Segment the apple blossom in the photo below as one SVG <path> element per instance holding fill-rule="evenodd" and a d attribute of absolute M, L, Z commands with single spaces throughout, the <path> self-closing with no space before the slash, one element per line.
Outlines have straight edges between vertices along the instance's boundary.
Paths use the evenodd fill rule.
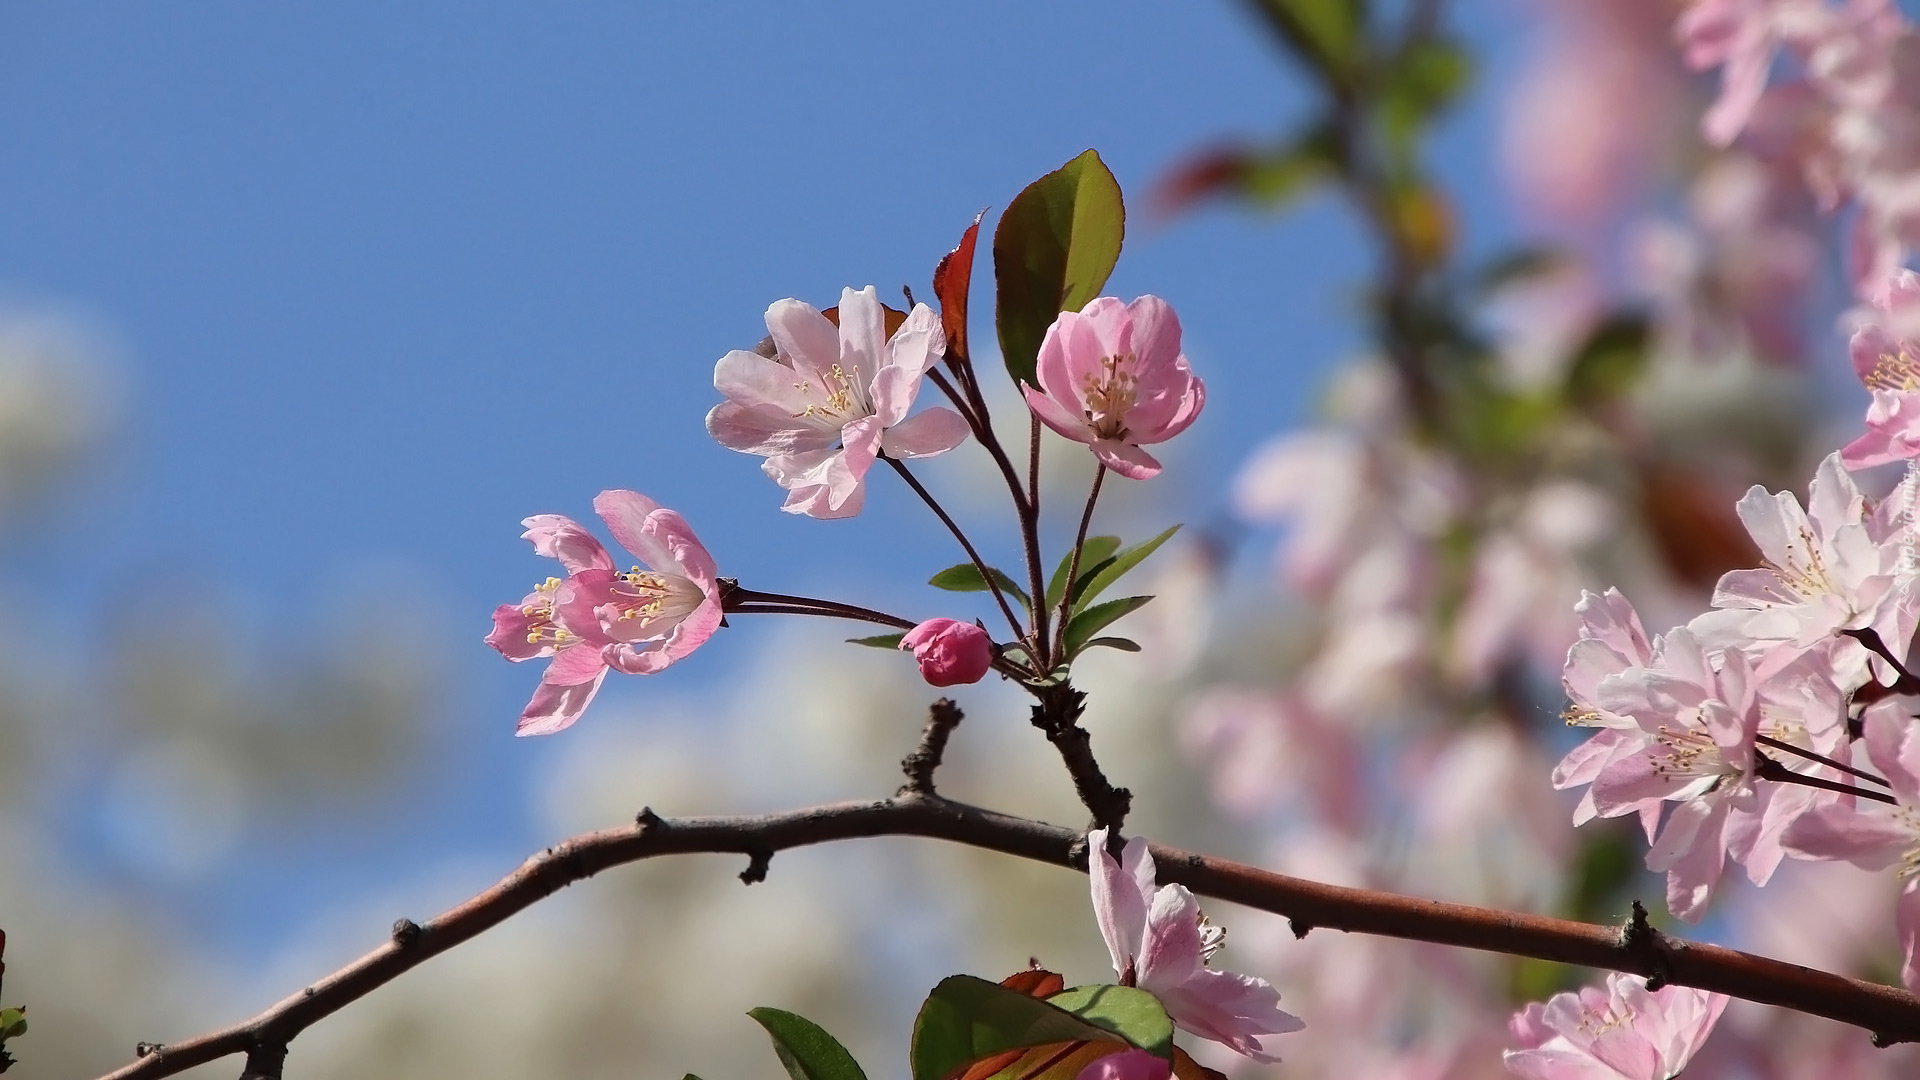
<path fill-rule="evenodd" d="M 1172 1065 L 1169 1060 L 1146 1050 L 1131 1048 L 1095 1060 L 1080 1071 L 1075 1080 L 1169 1080 L 1172 1074 Z"/>
<path fill-rule="evenodd" d="M 1080 312 L 1062 312 L 1048 329 L 1038 352 L 1036 376 L 1040 388 L 1022 387 L 1029 406 L 1041 421 L 1064 437 L 1087 444 L 1101 463 L 1132 480 L 1155 477 L 1162 467 L 1140 444 L 1165 442 L 1186 429 L 1198 416 L 1204 404 L 1204 388 L 1180 350 L 1181 327 L 1170 305 L 1156 296 L 1144 295 L 1127 304 L 1112 296 L 1093 299 Z"/>
<path fill-rule="evenodd" d="M 1269 1048 L 1270 1036 L 1302 1030 L 1304 1022 L 1279 1008 L 1280 994 L 1265 980 L 1205 966 L 1224 943 L 1225 930 L 1206 921 L 1194 897 L 1183 885 L 1171 884 L 1155 889 L 1155 867 L 1143 837 L 1129 839 L 1117 861 L 1107 849 L 1108 831 L 1098 828 L 1088 834 L 1091 890 L 1096 919 L 1122 985 L 1138 986 L 1158 998 L 1177 1027 L 1221 1043 L 1258 1062 L 1279 1061 Z"/>
<path fill-rule="evenodd" d="M 1903 888 L 1894 913 L 1903 954 L 1902 979 L 1911 990 L 1920 991 L 1920 878 L 1915 871 L 1920 865 L 1920 729 L 1907 718 L 1905 701 L 1891 697 L 1868 707 L 1862 717 L 1863 738 L 1870 760 L 1888 783 L 1897 802 L 1893 804 L 1863 801 L 1850 805 L 1834 801 L 1804 814 L 1786 827 L 1782 843 L 1789 853 L 1801 858 L 1844 860 L 1869 871 L 1894 868 Z"/>
<path fill-rule="evenodd" d="M 1904 268 L 1882 285 L 1873 300 L 1872 310 L 1850 337 L 1849 350 L 1854 370 L 1873 397 L 1866 416 L 1867 431 L 1844 448 L 1841 458 L 1849 468 L 1861 468 L 1920 457 L 1920 275 Z"/>
<path fill-rule="evenodd" d="M 978 682 L 990 669 L 993 659 L 993 645 L 986 631 L 975 624 L 947 618 L 934 618 L 922 622 L 904 635 L 898 647 L 912 650 L 924 679 L 932 686 L 941 687 Z"/>
<path fill-rule="evenodd" d="M 1711 602 L 1716 610 L 1694 620 L 1693 628 L 1714 648 L 1750 642 L 1801 651 L 1839 632 L 1886 624 L 1882 639 L 1892 641 L 1896 605 L 1883 603 L 1893 587 L 1894 546 L 1878 543 L 1869 527 L 1868 505 L 1837 453 L 1824 459 L 1810 485 L 1806 509 L 1791 492 L 1769 493 L 1757 484 L 1736 504 L 1739 515 L 1768 564 L 1760 569 L 1729 571 L 1719 580 Z"/>
<path fill-rule="evenodd" d="M 558 559 L 569 577 L 547 579 L 519 604 L 497 607 L 487 643 L 514 662 L 547 657 L 549 665 L 518 725 L 516 735 L 552 734 L 574 723 L 591 701 L 610 669 L 630 674 L 657 673 L 694 650 L 714 633 L 723 614 L 714 562 L 680 515 L 631 490 L 607 490 L 595 498 L 594 506 L 617 540 L 651 568 L 617 572 L 608 551 L 578 523 L 560 514 L 535 515 L 522 522 L 537 553 Z"/>
<path fill-rule="evenodd" d="M 729 398 L 707 414 L 707 431 L 727 448 L 767 457 L 762 470 L 790 492 L 783 510 L 820 518 L 851 517 L 862 509 L 866 473 L 881 454 L 897 458 L 933 456 L 953 448 L 969 434 L 966 422 L 952 410 L 937 406 L 908 417 L 925 373 L 945 352 L 945 339 L 938 316 L 925 305 L 916 305 L 890 338 L 885 331 L 885 312 L 872 285 L 861 290 L 843 289 L 837 326 L 814 307 L 793 299 L 777 301 L 765 314 L 775 351 L 773 359 L 741 349 L 730 352 L 715 365 L 714 387 Z"/>
<path fill-rule="evenodd" d="M 1522 1049 L 1506 1051 L 1502 1059 L 1508 1071 L 1527 1080 L 1669 1080 L 1680 1073 L 1703 1045 L 1729 1000 L 1728 996 L 1672 984 L 1650 992 L 1643 977 L 1616 973 L 1607 976 L 1605 990 L 1594 986 L 1555 995 L 1544 1004 L 1533 1003 L 1512 1018 L 1508 1027 Z"/>

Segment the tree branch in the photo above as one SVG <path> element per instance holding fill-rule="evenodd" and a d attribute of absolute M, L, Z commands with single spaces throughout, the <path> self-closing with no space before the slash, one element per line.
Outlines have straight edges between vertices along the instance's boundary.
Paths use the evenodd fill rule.
<path fill-rule="evenodd" d="M 1077 863 L 1071 854 L 1082 835 L 1069 829 L 910 792 L 890 799 L 832 804 L 767 815 L 667 819 L 643 810 L 635 824 L 576 836 L 536 854 L 495 886 L 422 925 L 403 920 L 387 943 L 240 1024 L 164 1046 L 143 1044 L 144 1054 L 106 1080 L 166 1077 L 233 1054 L 248 1054 L 252 1063 L 279 1050 L 306 1028 L 425 961 L 490 929 L 564 887 L 614 866 L 660 856 L 696 853 L 735 853 L 762 867 L 775 851 L 833 841 L 893 835 L 941 839 L 1084 871 L 1084 845 Z M 1287 916 L 1299 935 L 1317 927 L 1386 936 L 1633 973 L 1805 1012 L 1868 1029 L 1878 1045 L 1920 1040 L 1920 999 L 1902 990 L 1723 948 L 1665 936 L 1639 920 L 1623 926 L 1603 926 L 1312 882 L 1156 844 L 1152 849 L 1162 882 L 1180 882 L 1199 894 Z"/>

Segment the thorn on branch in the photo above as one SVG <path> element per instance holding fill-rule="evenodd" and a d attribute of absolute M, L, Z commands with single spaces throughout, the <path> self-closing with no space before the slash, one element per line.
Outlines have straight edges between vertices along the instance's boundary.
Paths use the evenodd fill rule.
<path fill-rule="evenodd" d="M 391 938 L 396 945 L 403 949 L 412 945 L 418 941 L 424 933 L 423 928 L 410 919 L 404 917 L 395 921 L 392 927 Z"/>
<path fill-rule="evenodd" d="M 165 1050 L 165 1044 L 143 1041 L 137 1043 L 135 1049 L 136 1057 L 143 1058 L 160 1053 Z"/>
<path fill-rule="evenodd" d="M 1622 935 L 1622 947 L 1632 953 L 1644 954 L 1651 969 L 1645 985 L 1650 993 L 1667 986 L 1671 977 L 1671 969 L 1665 937 L 1659 931 L 1651 926 L 1647 910 L 1638 899 L 1632 903 L 1632 916 Z"/>
<path fill-rule="evenodd" d="M 636 816 L 635 823 L 641 830 L 642 836 L 650 833 L 664 824 L 663 820 L 649 807 L 643 807 Z"/>
<path fill-rule="evenodd" d="M 766 879 L 773 853 L 771 849 L 761 848 L 749 852 L 749 865 L 738 876 L 746 886 L 762 882 Z"/>
<path fill-rule="evenodd" d="M 1289 929 L 1297 940 L 1303 940 L 1314 928 L 1310 923 L 1298 918 L 1288 918 Z"/>
<path fill-rule="evenodd" d="M 932 703 L 917 746 L 900 763 L 908 782 L 898 790 L 897 796 L 917 795 L 935 796 L 933 776 L 943 759 L 944 751 L 953 730 L 964 717 L 964 713 L 951 699 L 941 698 Z"/>

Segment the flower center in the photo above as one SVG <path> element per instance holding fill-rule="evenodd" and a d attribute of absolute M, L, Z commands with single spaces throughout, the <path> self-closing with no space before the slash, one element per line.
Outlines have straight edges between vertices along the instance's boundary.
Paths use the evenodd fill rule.
<path fill-rule="evenodd" d="M 1134 354 L 1101 358 L 1099 372 L 1089 374 L 1084 378 L 1083 395 L 1086 404 L 1085 417 L 1096 434 L 1103 439 L 1121 439 L 1126 435 L 1125 416 L 1137 402 L 1137 378 L 1132 369 L 1135 363 Z"/>
<path fill-rule="evenodd" d="M 808 404 L 796 419 L 810 419 L 840 425 L 852 418 L 869 415 L 873 412 L 866 402 L 858 381 L 840 365 L 836 363 L 828 370 L 826 383 L 818 393 L 809 379 L 793 383 L 796 390 L 807 396 L 822 399 Z"/>
<path fill-rule="evenodd" d="M 1901 341 L 1896 352 L 1884 352 L 1879 355 L 1872 370 L 1866 375 L 1864 382 L 1869 389 L 1905 392 L 1920 390 L 1920 354 L 1916 353 L 1915 343 Z"/>
<path fill-rule="evenodd" d="M 1804 566 L 1794 564 L 1792 559 L 1785 568 L 1767 563 L 1767 568 L 1788 592 L 1784 594 L 1768 590 L 1784 604 L 1799 604 L 1818 596 L 1840 594 L 1827 571 L 1821 553 L 1814 536 L 1808 528 L 1802 527 L 1799 532 L 1805 562 Z"/>
<path fill-rule="evenodd" d="M 1224 947 L 1226 938 L 1226 928 L 1211 922 L 1202 911 L 1198 916 L 1198 925 L 1201 944 L 1200 949 L 1202 964 L 1207 964 L 1220 949 Z"/>
<path fill-rule="evenodd" d="M 1677 730 L 1662 726 L 1655 738 L 1656 743 L 1666 748 L 1667 754 L 1655 767 L 1659 775 L 1701 777 L 1738 775 L 1739 771 L 1724 760 L 1719 747 L 1707 733 L 1697 730 Z"/>
<path fill-rule="evenodd" d="M 597 609 L 603 625 L 610 631 L 623 631 L 619 636 L 623 637 L 635 630 L 643 630 L 657 620 L 679 621 L 694 610 L 705 596 L 691 581 L 676 575 L 663 574 L 634 566 L 628 571 L 617 575 L 607 586 L 608 602 Z"/>
<path fill-rule="evenodd" d="M 1630 1023 L 1636 1015 L 1632 1009 L 1623 1007 L 1620 1012 L 1615 1013 L 1610 1002 L 1608 1007 L 1600 1011 L 1589 1007 L 1582 1009 L 1582 1018 L 1576 1029 L 1592 1038 L 1594 1038 Z"/>
<path fill-rule="evenodd" d="M 555 624 L 554 597 L 556 591 L 562 583 L 560 578 L 550 577 L 544 582 L 536 585 L 533 598 L 520 610 L 530 621 L 526 641 L 532 645 L 551 644 L 558 648 L 570 643 L 576 639 L 574 634 Z"/>

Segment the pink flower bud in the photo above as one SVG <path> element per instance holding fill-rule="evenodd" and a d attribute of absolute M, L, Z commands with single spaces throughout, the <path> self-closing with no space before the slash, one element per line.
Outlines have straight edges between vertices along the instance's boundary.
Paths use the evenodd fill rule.
<path fill-rule="evenodd" d="M 1145 1050 L 1134 1048 L 1097 1059 L 1082 1070 L 1076 1080 L 1168 1080 L 1171 1075 L 1171 1062 Z"/>
<path fill-rule="evenodd" d="M 947 618 L 934 618 L 922 622 L 904 635 L 899 647 L 912 650 L 924 679 L 931 685 L 940 687 L 978 682 L 991 667 L 993 650 L 989 636 L 980 626 Z"/>

